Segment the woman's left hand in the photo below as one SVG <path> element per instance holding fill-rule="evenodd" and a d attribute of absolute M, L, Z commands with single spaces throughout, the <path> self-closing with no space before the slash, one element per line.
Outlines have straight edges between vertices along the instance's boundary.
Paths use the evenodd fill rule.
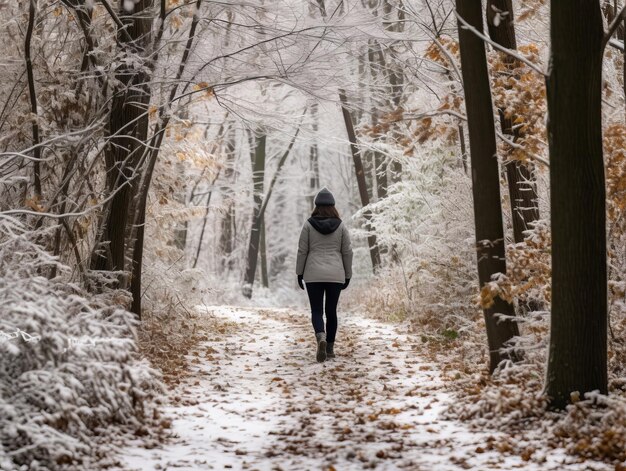
<path fill-rule="evenodd" d="M 298 283 L 299 287 L 303 290 L 305 289 L 303 283 L 303 275 L 298 275 L 297 280 L 298 278 Z"/>

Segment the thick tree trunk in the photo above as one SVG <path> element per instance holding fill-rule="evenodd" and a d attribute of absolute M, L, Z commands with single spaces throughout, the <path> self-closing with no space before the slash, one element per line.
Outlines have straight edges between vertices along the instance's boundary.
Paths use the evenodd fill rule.
<path fill-rule="evenodd" d="M 339 95 L 341 103 L 343 116 L 350 144 L 359 192 L 362 206 L 365 207 L 369 204 L 369 195 L 367 189 L 363 165 L 361 160 L 360 151 L 356 141 L 356 136 L 350 113 L 347 108 L 347 101 L 344 90 L 340 90 Z M 380 267 L 381 263 L 380 256 L 375 234 L 371 233 L 371 212 L 365 211 L 364 216 L 370 234 L 367 238 L 373 270 L 375 273 Z"/>
<path fill-rule="evenodd" d="M 516 243 L 523 242 L 524 238 L 524 232 L 531 227 L 531 223 L 536 222 L 539 218 L 538 199 L 535 178 L 532 165 L 517 161 L 509 161 L 506 165 L 506 169 L 512 216 L 514 239 Z M 496 43 L 506 48 L 513 50 L 517 48 L 512 4 L 512 0 L 488 0 L 486 6 L 486 13 L 490 38 Z M 519 128 L 512 127 L 516 117 L 505 117 L 504 110 L 499 109 L 501 128 L 503 133 L 510 136 L 514 142 L 520 137 Z M 517 66 L 517 59 L 503 53 L 504 62 L 509 66 L 509 72 Z"/>
<path fill-rule="evenodd" d="M 492 276 L 499 273 L 506 274 L 505 249 L 501 206 L 498 162 L 496 154 L 496 141 L 493 111 L 484 42 L 470 31 L 463 28 L 459 21 L 458 25 L 462 71 L 470 144 L 478 272 L 481 289 L 492 280 Z M 499 315 L 514 317 L 514 307 L 498 295 L 491 306 L 484 308 L 484 313 L 490 356 L 490 372 L 494 370 L 503 359 L 517 360 L 516 355 L 507 353 L 503 350 L 511 339 L 519 334 L 517 322 L 507 319 L 498 319 Z M 481 2 L 474 0 L 456 0 L 458 14 L 472 26 L 481 31 L 483 27 Z"/>
<path fill-rule="evenodd" d="M 150 99 L 149 78 L 143 67 L 124 64 L 116 70 L 116 77 L 121 86 L 114 94 L 109 122 L 110 141 L 106 154 L 108 191 L 115 194 L 111 200 L 100 239 L 104 246 L 104 254 L 98 254 L 92 258 L 92 268 L 99 270 L 124 270 L 127 244 L 129 232 L 127 223 L 132 212 L 132 201 L 138 185 L 135 177 L 136 167 L 147 142 L 148 126 L 148 106 Z M 152 0 L 141 0 L 134 4 L 134 11 L 129 14 L 124 7 L 124 1 L 120 1 L 119 18 L 125 26 L 124 32 L 118 31 L 118 40 L 121 48 L 129 53 L 143 53 L 149 41 L 152 22 L 151 16 L 147 16 L 142 12 L 152 7 Z M 125 287 L 126 283 L 121 280 L 121 286 Z"/>
<path fill-rule="evenodd" d="M 551 45 L 550 74 L 547 80 L 547 94 L 549 115 L 548 128 L 550 155 L 552 252 L 552 297 L 551 330 L 546 390 L 553 408 L 562 408 L 570 401 L 572 392 L 584 393 L 595 390 L 607 394 L 607 288 L 605 190 L 601 120 L 602 44 L 604 31 L 599 3 L 594 0 L 574 0 L 567 2 L 551 0 Z"/>
<path fill-rule="evenodd" d="M 252 288 L 254 283 L 257 266 L 262 219 L 261 214 L 261 207 L 263 203 L 263 187 L 265 172 L 266 146 L 266 134 L 256 138 L 255 150 L 253 156 L 252 168 L 253 174 L 253 213 L 247 257 L 246 268 L 242 293 L 249 298 L 252 296 Z"/>

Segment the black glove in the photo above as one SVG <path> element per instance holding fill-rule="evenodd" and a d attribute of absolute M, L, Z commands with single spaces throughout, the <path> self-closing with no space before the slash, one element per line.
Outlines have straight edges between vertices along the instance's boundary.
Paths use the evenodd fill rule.
<path fill-rule="evenodd" d="M 350 279 L 348 278 L 346 278 L 344 283 L 341 289 L 343 290 L 347 288 L 350 282 Z"/>
<path fill-rule="evenodd" d="M 297 278 L 299 287 L 303 290 L 305 289 L 303 283 L 303 275 L 298 275 Z"/>

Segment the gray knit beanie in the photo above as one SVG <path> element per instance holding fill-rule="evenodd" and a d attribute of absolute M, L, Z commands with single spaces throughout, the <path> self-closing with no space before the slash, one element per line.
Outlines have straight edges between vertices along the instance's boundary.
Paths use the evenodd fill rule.
<path fill-rule="evenodd" d="M 317 206 L 335 206 L 335 200 L 333 194 L 325 187 L 320 190 L 315 199 L 313 203 Z"/>

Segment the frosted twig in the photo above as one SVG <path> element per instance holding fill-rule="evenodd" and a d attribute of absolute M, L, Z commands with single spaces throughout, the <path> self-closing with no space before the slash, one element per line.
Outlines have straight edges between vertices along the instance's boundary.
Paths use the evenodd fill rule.
<path fill-rule="evenodd" d="M 624 5 L 618 14 L 617 14 L 609 25 L 608 30 L 605 32 L 602 43 L 602 51 L 603 51 L 620 24 L 626 17 L 626 5 Z M 622 45 L 622 51 L 623 49 L 623 43 Z"/>
<path fill-rule="evenodd" d="M 624 42 L 622 41 L 617 40 L 613 38 L 610 38 L 608 42 L 608 44 L 623 52 L 624 52 Z"/>

